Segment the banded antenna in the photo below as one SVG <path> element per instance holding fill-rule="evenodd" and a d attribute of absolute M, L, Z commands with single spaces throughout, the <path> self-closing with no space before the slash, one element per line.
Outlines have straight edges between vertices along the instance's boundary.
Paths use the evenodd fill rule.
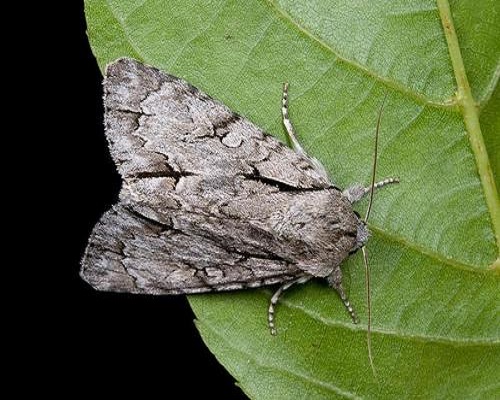
<path fill-rule="evenodd" d="M 371 343 L 371 311 L 370 278 L 370 272 L 368 262 L 368 258 L 366 246 L 362 246 L 362 251 L 365 269 L 365 285 L 367 312 L 368 319 L 367 322 L 367 344 L 369 361 L 374 375 L 375 377 L 376 375 L 373 359 Z M 374 144 L 374 156 L 372 168 L 372 177 L 370 187 L 370 193 L 369 202 L 364 221 L 367 223 L 369 218 L 372 206 L 375 186 L 376 173 L 379 135 L 381 119 L 383 110 L 387 97 L 387 92 L 383 99 L 378 116 Z"/>

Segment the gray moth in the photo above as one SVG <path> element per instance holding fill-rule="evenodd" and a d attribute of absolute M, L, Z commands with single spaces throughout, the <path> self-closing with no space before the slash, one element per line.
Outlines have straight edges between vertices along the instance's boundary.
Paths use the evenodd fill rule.
<path fill-rule="evenodd" d="M 287 84 L 284 88 L 282 104 L 283 121 L 293 147 L 288 147 L 253 124 L 181 79 L 131 59 L 121 58 L 106 67 L 104 84 L 105 130 L 112 157 L 122 178 L 119 202 L 103 215 L 92 231 L 81 265 L 81 277 L 97 290 L 162 295 L 225 291 L 279 284 L 279 288 L 271 299 L 268 320 L 271 332 L 275 333 L 274 308 L 281 293 L 295 283 L 303 283 L 312 278 L 326 278 L 329 285 L 337 291 L 354 321 L 356 316 L 342 286 L 341 262 L 351 253 L 364 246 L 369 236 L 366 224 L 352 208 L 352 204 L 377 187 L 397 181 L 391 178 L 367 188 L 357 184 L 344 191 L 333 185 L 319 161 L 307 155 L 298 142 L 288 115 Z"/>

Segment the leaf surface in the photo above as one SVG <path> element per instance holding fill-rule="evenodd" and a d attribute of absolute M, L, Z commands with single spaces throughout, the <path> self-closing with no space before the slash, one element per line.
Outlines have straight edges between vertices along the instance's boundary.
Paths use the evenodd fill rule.
<path fill-rule="evenodd" d="M 499 182 L 500 117 L 498 79 L 500 75 L 500 3 L 496 1 L 390 1 L 270 0 L 228 1 L 86 0 L 86 11 L 90 42 L 101 68 L 118 57 L 131 56 L 185 79 L 284 141 L 280 112 L 281 82 L 290 81 L 290 113 L 304 147 L 324 164 L 336 184 L 344 188 L 355 182 L 369 183 L 376 119 L 383 96 L 387 93 L 380 138 L 378 177 L 399 176 L 401 184 L 377 192 L 370 222 L 372 236 L 369 246 L 372 281 L 373 348 L 377 379 L 373 376 L 367 359 L 365 289 L 361 256 L 355 255 L 344 264 L 345 284 L 363 322 L 353 326 L 335 292 L 318 281 L 287 292 L 277 310 L 278 337 L 271 337 L 266 326 L 270 289 L 189 297 L 204 341 L 252 399 L 312 398 L 499 398 L 500 390 L 498 376 L 500 311 L 498 245 L 500 210 L 495 184 Z M 357 207 L 361 213 L 366 207 L 366 200 Z"/>

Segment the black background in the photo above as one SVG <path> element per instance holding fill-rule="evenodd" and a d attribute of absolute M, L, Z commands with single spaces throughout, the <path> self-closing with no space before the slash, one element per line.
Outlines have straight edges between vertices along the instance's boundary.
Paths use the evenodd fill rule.
<path fill-rule="evenodd" d="M 67 394 L 110 395 L 139 395 L 147 397 L 173 398 L 214 397 L 220 399 L 242 399 L 246 398 L 230 376 L 204 345 L 193 323 L 194 316 L 184 296 L 167 296 L 157 297 L 96 292 L 78 277 L 79 263 L 92 228 L 104 211 L 116 201 L 120 185 L 120 181 L 108 152 L 104 134 L 102 102 L 101 74 L 91 51 L 85 31 L 83 1 L 73 1 L 63 6 L 67 12 L 58 29 L 58 36 L 65 41 L 63 62 L 54 68 L 62 71 L 57 84 L 64 96 L 59 98 L 57 111 L 65 115 L 63 137 L 58 138 L 61 148 L 51 176 L 63 197 L 59 197 L 58 212 L 62 226 L 49 249 L 62 267 L 57 271 L 58 285 L 52 293 L 55 298 L 51 305 L 57 316 L 49 339 L 42 345 L 46 359 L 41 362 L 57 362 L 59 372 L 52 378 L 55 385 L 75 383 Z M 63 355 L 51 361 L 50 357 L 57 352 Z M 71 179 L 64 178 L 65 173 L 71 173 Z"/>

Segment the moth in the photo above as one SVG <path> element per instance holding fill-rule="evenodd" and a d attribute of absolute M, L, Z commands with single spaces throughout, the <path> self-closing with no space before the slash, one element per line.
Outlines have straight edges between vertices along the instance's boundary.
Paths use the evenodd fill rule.
<path fill-rule="evenodd" d="M 121 58 L 106 67 L 104 83 L 105 129 L 111 154 L 122 179 L 119 202 L 104 214 L 93 230 L 81 264 L 81 277 L 97 290 L 162 295 L 225 291 L 279 285 L 269 304 L 268 324 L 272 334 L 276 333 L 274 309 L 282 292 L 295 284 L 304 283 L 313 278 L 324 278 L 337 292 L 354 321 L 357 317 L 342 285 L 341 263 L 350 254 L 363 247 L 369 238 L 366 222 L 353 210 L 352 204 L 379 187 L 396 182 L 393 177 L 367 187 L 357 184 L 343 191 L 333 184 L 319 161 L 307 155 L 298 141 L 288 114 L 288 84 L 284 85 L 282 104 L 283 122 L 293 149 L 267 134 L 250 122 L 181 79 L 129 58 Z"/>

